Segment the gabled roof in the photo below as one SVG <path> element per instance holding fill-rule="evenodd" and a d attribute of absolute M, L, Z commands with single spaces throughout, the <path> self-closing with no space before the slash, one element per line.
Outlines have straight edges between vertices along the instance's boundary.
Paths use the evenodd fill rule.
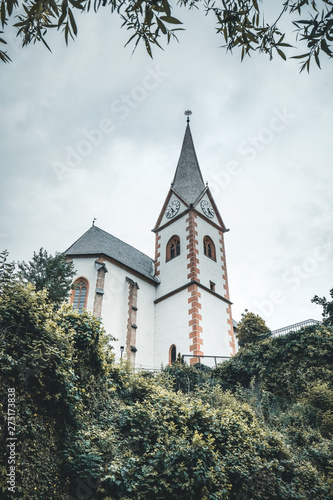
<path fill-rule="evenodd" d="M 189 205 L 193 204 L 201 194 L 205 188 L 205 186 L 197 158 L 191 133 L 189 123 L 187 123 L 184 139 L 175 175 L 172 185 L 172 189 Z"/>
<path fill-rule="evenodd" d="M 112 259 L 159 284 L 158 278 L 154 274 L 154 260 L 145 254 L 103 230 L 94 225 L 87 231 L 72 245 L 65 251 L 66 256 L 98 255 L 102 254 Z"/>

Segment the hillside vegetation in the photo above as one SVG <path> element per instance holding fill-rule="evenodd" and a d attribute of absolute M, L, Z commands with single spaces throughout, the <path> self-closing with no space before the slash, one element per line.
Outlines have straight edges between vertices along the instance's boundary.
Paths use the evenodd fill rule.
<path fill-rule="evenodd" d="M 109 341 L 99 321 L 87 312 L 79 314 L 66 304 L 57 310 L 48 302 L 46 293 L 16 282 L 12 269 L 3 267 L 1 272 L 0 319 L 1 454 L 0 473 L 0 495 L 2 499 L 42 500 L 99 499 L 191 500 L 204 499 L 309 499 L 328 500 L 332 498 L 332 439 L 333 425 L 332 356 L 332 327 L 316 326 L 278 338 L 266 338 L 248 347 L 244 346 L 234 358 L 213 369 L 202 366 L 191 367 L 178 364 L 165 368 L 157 375 L 144 372 L 135 374 L 126 364 L 116 364 Z M 8 489 L 9 431 L 8 393 L 11 397 L 15 388 L 15 494 Z"/>

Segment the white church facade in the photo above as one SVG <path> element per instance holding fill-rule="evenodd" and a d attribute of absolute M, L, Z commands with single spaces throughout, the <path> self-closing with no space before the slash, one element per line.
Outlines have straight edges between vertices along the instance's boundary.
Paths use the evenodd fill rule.
<path fill-rule="evenodd" d="M 174 361 L 179 354 L 187 356 L 186 361 L 190 363 L 202 362 L 211 365 L 209 356 L 232 356 L 236 351 L 228 283 L 224 238 L 226 228 L 208 186 L 204 183 L 194 147 L 188 120 L 180 156 L 172 184 L 154 228 L 155 237 L 155 260 L 94 225 L 66 250 L 67 257 L 73 261 L 77 272 L 71 301 L 78 310 L 86 309 L 102 319 L 106 332 L 117 339 L 114 345 L 117 358 L 123 356 L 137 367 L 157 369 Z"/>

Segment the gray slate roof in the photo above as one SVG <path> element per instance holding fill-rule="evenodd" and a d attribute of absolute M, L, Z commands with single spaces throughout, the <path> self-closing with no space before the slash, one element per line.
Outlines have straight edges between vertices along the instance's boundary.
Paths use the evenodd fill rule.
<path fill-rule="evenodd" d="M 158 278 L 153 275 L 154 264 L 154 260 L 145 254 L 96 226 L 92 226 L 89 230 L 84 233 L 78 240 L 65 251 L 65 254 L 69 256 L 86 255 L 92 255 L 97 256 L 102 254 L 111 258 L 157 283 L 159 283 Z"/>
<path fill-rule="evenodd" d="M 181 196 L 186 203 L 190 204 L 194 203 L 204 190 L 205 186 L 200 169 L 195 150 L 189 124 L 187 124 L 181 152 L 172 186 L 173 190 Z"/>

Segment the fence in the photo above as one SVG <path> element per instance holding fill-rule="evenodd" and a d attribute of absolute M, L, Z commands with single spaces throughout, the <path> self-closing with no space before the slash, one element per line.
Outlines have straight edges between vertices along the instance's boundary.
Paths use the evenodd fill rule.
<path fill-rule="evenodd" d="M 199 355 L 188 355 L 184 354 L 183 356 L 182 354 L 182 362 L 185 363 L 185 359 L 183 358 L 190 358 L 196 360 L 198 360 L 193 362 L 201 364 L 201 359 L 205 359 L 206 360 L 207 358 L 212 359 L 214 359 L 215 365 L 216 367 L 218 363 L 217 361 L 218 359 L 222 360 L 221 363 L 224 360 L 229 359 L 232 357 L 230 356 L 219 356 Z"/>
<path fill-rule="evenodd" d="M 314 325 L 321 324 L 321 322 L 317 320 L 312 319 L 308 319 L 308 320 L 287 326 L 276 330 L 272 331 L 272 336 L 284 335 L 290 332 L 291 331 L 297 331 L 305 327 Z"/>

